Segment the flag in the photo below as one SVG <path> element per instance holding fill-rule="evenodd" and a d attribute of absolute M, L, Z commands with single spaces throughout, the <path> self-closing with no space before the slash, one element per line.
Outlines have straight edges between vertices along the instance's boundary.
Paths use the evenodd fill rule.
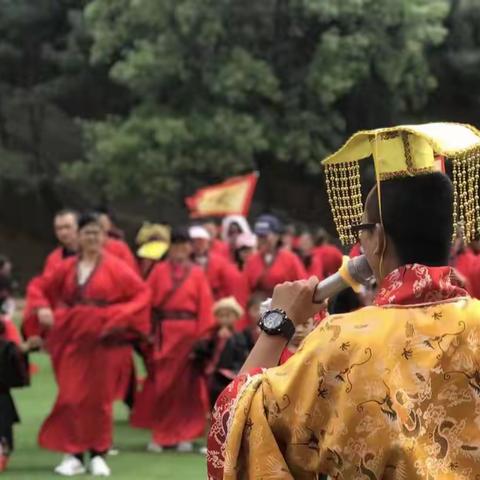
<path fill-rule="evenodd" d="M 200 189 L 192 196 L 185 199 L 186 204 L 190 212 L 190 216 L 196 218 L 210 216 L 224 216 L 234 214 L 239 214 L 245 216 L 248 214 L 255 189 L 259 174 L 255 172 L 247 175 L 231 178 L 221 183 L 213 185 Z"/>

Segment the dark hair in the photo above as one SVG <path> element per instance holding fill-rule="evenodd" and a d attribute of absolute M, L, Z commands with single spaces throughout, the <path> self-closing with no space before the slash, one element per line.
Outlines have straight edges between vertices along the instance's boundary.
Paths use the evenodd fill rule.
<path fill-rule="evenodd" d="M 172 229 L 171 236 L 171 244 L 178 244 L 187 243 L 191 241 L 191 239 L 188 228 L 183 226 L 181 227 L 175 227 Z"/>
<path fill-rule="evenodd" d="M 330 236 L 327 231 L 322 227 L 318 227 L 320 228 L 317 228 L 313 235 L 314 244 L 317 246 L 322 246 L 320 245 L 328 244 L 330 240 Z"/>
<path fill-rule="evenodd" d="M 72 215 L 74 216 L 76 221 L 78 222 L 79 216 L 78 210 L 77 212 L 76 210 L 69 208 L 65 208 L 60 210 L 55 213 L 55 218 L 67 215 Z"/>
<path fill-rule="evenodd" d="M 81 214 L 78 220 L 78 224 L 79 230 L 80 230 L 88 225 L 95 224 L 99 226 L 101 226 L 98 213 L 92 212 L 87 212 Z"/>
<path fill-rule="evenodd" d="M 328 305 L 328 311 L 331 315 L 336 314 L 348 313 L 357 310 L 363 306 L 358 296 L 351 288 L 347 288 L 329 300 Z"/>
<path fill-rule="evenodd" d="M 453 187 L 449 177 L 439 172 L 383 181 L 380 186 L 383 223 L 385 231 L 394 244 L 398 257 L 402 264 L 418 263 L 429 266 L 440 266 L 448 264 L 450 250 L 453 232 Z M 380 222 L 380 216 L 378 202 L 378 188 L 374 187 L 373 193 L 369 196 L 366 207 L 369 220 L 373 222 Z"/>

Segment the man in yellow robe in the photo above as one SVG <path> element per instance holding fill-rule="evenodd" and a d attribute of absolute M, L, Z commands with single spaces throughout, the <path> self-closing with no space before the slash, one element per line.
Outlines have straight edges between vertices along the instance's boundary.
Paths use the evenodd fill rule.
<path fill-rule="evenodd" d="M 214 414 L 209 440 L 208 465 L 209 479 L 317 479 L 324 473 L 334 479 L 436 479 L 480 479 L 480 302 L 468 296 L 454 270 L 447 266 L 454 222 L 459 217 L 468 222 L 466 236 L 479 229 L 478 187 L 480 135 L 473 127 L 443 124 L 364 132 L 364 138 L 354 137 L 331 161 L 340 161 L 341 180 L 328 186 L 335 217 L 357 209 L 348 207 L 344 188 L 350 191 L 348 153 L 356 161 L 373 154 L 378 182 L 367 198 L 365 208 L 352 229 L 339 218 L 335 218 L 340 234 L 348 241 L 357 232 L 368 261 L 380 286 L 373 305 L 348 314 L 331 316 L 311 333 L 295 355 L 284 365 L 275 367 L 287 341 L 284 328 L 265 328 L 239 376 L 220 396 Z M 283 322 L 300 323 L 321 307 L 312 303 L 317 279 L 277 285 L 271 306 L 284 314 Z M 453 164 L 453 184 L 444 173 L 435 172 L 438 155 L 450 156 Z"/>

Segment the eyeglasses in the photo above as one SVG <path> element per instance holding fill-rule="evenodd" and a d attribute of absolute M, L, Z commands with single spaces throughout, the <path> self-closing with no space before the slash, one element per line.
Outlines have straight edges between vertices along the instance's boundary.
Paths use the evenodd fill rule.
<path fill-rule="evenodd" d="M 358 239 L 361 232 L 365 230 L 371 230 L 375 228 L 377 224 L 375 223 L 360 223 L 362 224 L 352 225 L 351 228 L 352 234 Z"/>

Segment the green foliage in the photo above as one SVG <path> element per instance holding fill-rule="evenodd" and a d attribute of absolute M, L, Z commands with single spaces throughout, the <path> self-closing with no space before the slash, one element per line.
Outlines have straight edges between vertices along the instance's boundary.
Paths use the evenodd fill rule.
<path fill-rule="evenodd" d="M 450 8 L 447 0 L 192 0 L 94 0 L 86 6 L 85 15 L 93 40 L 91 58 L 94 64 L 107 67 L 112 80 L 130 92 L 133 104 L 127 113 L 84 123 L 87 157 L 64 170 L 70 178 L 92 181 L 103 186 L 110 196 L 140 192 L 152 197 L 174 190 L 185 179 L 205 175 L 223 177 L 257 167 L 267 168 L 270 161 L 281 161 L 300 166 L 308 172 L 318 172 L 320 158 L 337 146 L 357 120 L 358 112 L 348 107 L 355 97 L 366 108 L 375 109 L 371 96 L 382 95 L 374 101 L 382 103 L 388 117 L 369 111 L 373 122 L 381 122 L 421 108 L 435 84 L 427 58 L 429 50 L 442 42 L 446 34 L 443 22 Z"/>
<path fill-rule="evenodd" d="M 71 73 L 85 64 L 86 56 L 79 53 L 79 46 L 83 38 L 81 31 L 81 12 L 82 2 L 67 1 L 61 6 L 55 2 L 43 0 L 32 2 L 25 0 L 0 0 L 0 61 L 2 74 L 0 78 L 0 172 L 0 178 L 14 182 L 21 188 L 32 189 L 53 181 L 57 172 L 58 162 L 53 152 L 61 156 L 70 151 L 78 151 L 78 140 L 70 145 L 64 144 L 63 139 L 72 135 L 73 126 L 66 121 L 66 116 L 53 104 L 60 103 L 71 90 Z"/>

